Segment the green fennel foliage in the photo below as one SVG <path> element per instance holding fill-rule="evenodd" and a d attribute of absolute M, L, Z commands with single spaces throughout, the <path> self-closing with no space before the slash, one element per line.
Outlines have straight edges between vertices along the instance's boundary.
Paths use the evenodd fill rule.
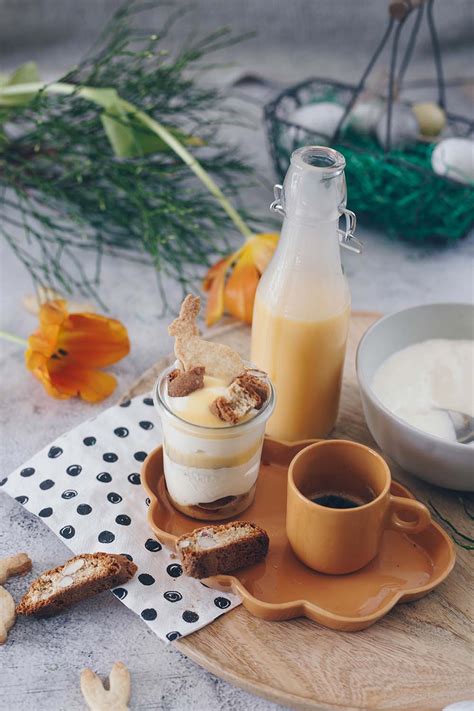
<path fill-rule="evenodd" d="M 0 106 L 0 231 L 39 286 L 52 286 L 62 292 L 90 294 L 100 301 L 98 290 L 102 255 L 111 254 L 154 264 L 165 306 L 167 278 L 180 282 L 184 293 L 218 255 L 229 251 L 228 236 L 235 232 L 235 223 L 243 234 L 249 230 L 240 218 L 232 220 L 219 201 L 170 147 L 138 121 L 138 115 L 122 109 L 131 105 L 165 127 L 198 160 L 200 165 L 228 198 L 236 198 L 244 181 L 247 185 L 252 171 L 235 148 L 224 145 L 217 136 L 221 125 L 238 121 L 219 91 L 198 84 L 202 58 L 238 40 L 224 29 L 189 44 L 174 55 L 168 52 L 169 32 L 183 12 L 176 9 L 155 33 L 136 27 L 141 12 L 163 3 L 155 2 L 143 5 L 130 1 L 117 12 L 90 54 L 60 81 L 37 91 L 4 98 Z M 32 84 L 38 79 L 34 65 L 28 64 L 11 76 L 8 84 Z M 84 270 L 81 249 L 96 253 L 96 267 L 92 276 Z M 75 85 L 78 92 L 54 94 L 48 88 Z M 93 97 L 95 93 L 101 101 L 83 99 L 86 94 Z M 110 96 L 110 104 L 104 110 L 104 100 Z"/>

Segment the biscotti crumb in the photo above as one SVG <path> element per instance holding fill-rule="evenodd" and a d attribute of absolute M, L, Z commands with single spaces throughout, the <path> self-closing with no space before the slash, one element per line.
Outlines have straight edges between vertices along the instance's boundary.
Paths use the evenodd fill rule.
<path fill-rule="evenodd" d="M 222 420 L 231 424 L 237 424 L 251 409 L 260 410 L 268 398 L 270 390 L 268 384 L 261 378 L 248 372 L 244 372 L 237 377 L 227 389 L 226 394 L 215 399 L 210 406 L 211 412 Z"/>
<path fill-rule="evenodd" d="M 201 366 L 197 366 L 185 372 L 176 369 L 171 372 L 168 377 L 168 395 L 171 397 L 184 397 L 199 389 L 204 388 L 204 378 L 205 368 Z"/>

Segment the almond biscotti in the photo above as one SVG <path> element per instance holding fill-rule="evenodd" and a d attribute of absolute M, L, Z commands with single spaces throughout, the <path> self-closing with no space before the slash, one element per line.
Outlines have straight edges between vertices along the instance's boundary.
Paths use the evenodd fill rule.
<path fill-rule="evenodd" d="M 241 521 L 235 521 L 228 524 L 202 527 L 180 537 L 175 544 L 181 559 L 185 573 L 191 577 L 204 578 L 218 574 L 224 574 L 243 567 L 257 563 L 264 559 L 268 551 L 269 541 L 267 533 L 255 524 Z"/>
<path fill-rule="evenodd" d="M 59 612 L 74 603 L 126 582 L 136 573 L 137 566 L 122 555 L 99 552 L 91 554 L 82 554 L 75 557 L 64 564 L 42 574 L 32 583 L 16 608 L 17 614 L 48 616 Z"/>

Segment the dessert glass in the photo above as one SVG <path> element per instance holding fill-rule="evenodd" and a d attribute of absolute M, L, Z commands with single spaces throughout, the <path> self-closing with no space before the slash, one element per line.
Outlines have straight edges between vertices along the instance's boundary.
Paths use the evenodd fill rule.
<path fill-rule="evenodd" d="M 211 427 L 192 424 L 181 418 L 170 409 L 166 398 L 168 374 L 176 367 L 175 363 L 164 370 L 158 378 L 154 391 L 154 401 L 161 418 L 163 434 L 163 454 L 165 478 L 169 499 L 176 509 L 193 518 L 209 521 L 227 519 L 242 512 L 252 503 L 255 493 L 266 422 L 273 412 L 275 401 L 274 388 L 269 380 L 270 395 L 262 407 L 254 416 L 235 425 Z"/>

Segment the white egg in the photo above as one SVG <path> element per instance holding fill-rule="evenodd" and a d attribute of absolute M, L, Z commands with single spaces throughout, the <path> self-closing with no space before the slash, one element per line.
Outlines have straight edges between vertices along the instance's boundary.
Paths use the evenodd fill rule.
<path fill-rule="evenodd" d="M 348 116 L 347 124 L 356 131 L 361 134 L 369 134 L 374 132 L 379 119 L 383 112 L 385 103 L 382 99 L 373 98 L 365 100 L 358 100 Z"/>
<path fill-rule="evenodd" d="M 330 141 L 334 134 L 344 113 L 344 107 L 333 102 L 320 102 L 299 107 L 289 116 L 289 120 L 293 123 L 311 132 L 322 136 L 323 139 L 326 138 Z M 326 142 L 318 139 L 320 143 L 326 144 Z"/>
<path fill-rule="evenodd" d="M 465 184 L 469 184 L 474 183 L 474 141 L 466 138 L 448 138 L 439 142 L 433 151 L 431 158 L 431 163 L 433 171 L 439 175 L 448 177 L 458 182 Z"/>
<path fill-rule="evenodd" d="M 391 148 L 399 148 L 416 141 L 419 134 L 419 127 L 418 122 L 411 108 L 402 104 L 393 104 L 392 109 L 390 143 Z M 387 120 L 387 112 L 385 111 L 377 122 L 376 131 L 376 136 L 379 143 L 384 149 L 386 146 Z"/>

